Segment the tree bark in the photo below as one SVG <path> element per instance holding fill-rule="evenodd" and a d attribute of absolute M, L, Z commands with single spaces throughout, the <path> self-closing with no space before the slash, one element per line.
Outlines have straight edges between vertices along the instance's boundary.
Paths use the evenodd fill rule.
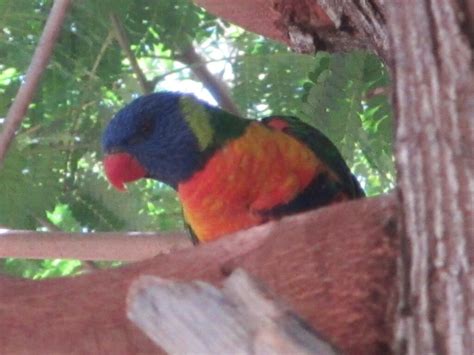
<path fill-rule="evenodd" d="M 395 219 L 394 195 L 373 199 L 366 199 L 343 203 L 256 227 L 205 245 L 177 251 L 118 269 L 100 271 L 72 278 L 38 281 L 0 278 L 0 354 L 36 353 L 41 354 L 121 354 L 156 353 L 157 347 L 126 318 L 126 298 L 130 284 L 141 275 L 155 275 L 169 279 L 185 281 L 201 280 L 218 286 L 234 269 L 241 268 L 264 283 L 317 331 L 347 354 L 389 354 L 396 297 L 395 281 L 397 240 L 394 233 Z"/>
<path fill-rule="evenodd" d="M 400 203 L 404 232 L 400 287 L 402 293 L 398 346 L 402 351 L 405 346 L 408 354 L 474 354 L 474 268 L 474 81 L 472 47 L 468 29 L 474 23 L 462 1 L 401 1 L 387 2 L 395 87 L 394 103 L 397 119 L 396 142 L 396 157 Z"/>
<path fill-rule="evenodd" d="M 319 50 L 324 50 L 332 52 L 359 49 L 366 49 L 377 53 L 385 60 L 389 60 L 389 43 L 385 20 L 385 8 L 382 0 L 361 1 L 329 0 L 242 0 L 238 2 L 230 0 L 194 0 L 197 4 L 218 16 L 233 22 L 246 29 L 287 44 L 298 52 L 313 53 Z"/>

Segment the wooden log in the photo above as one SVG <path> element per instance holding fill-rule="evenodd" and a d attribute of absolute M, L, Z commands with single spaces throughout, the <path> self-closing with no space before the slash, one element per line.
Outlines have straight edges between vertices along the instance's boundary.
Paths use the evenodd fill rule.
<path fill-rule="evenodd" d="M 348 202 L 287 218 L 237 233 L 221 240 L 194 248 L 188 248 L 116 269 L 100 271 L 77 277 L 39 281 L 0 278 L 0 354 L 130 354 L 157 353 L 157 347 L 126 318 L 126 295 L 131 282 L 140 275 L 152 275 L 184 281 L 201 280 L 218 286 L 235 268 L 242 268 L 265 284 L 321 334 L 347 354 L 389 354 L 394 313 L 397 245 L 394 196 L 389 196 Z"/>
<path fill-rule="evenodd" d="M 241 269 L 236 269 L 224 282 L 221 290 L 207 283 L 196 281 L 186 283 L 166 280 L 157 277 L 142 276 L 132 284 L 129 294 L 127 312 L 128 318 L 149 336 L 152 340 L 169 354 L 266 354 L 335 355 L 340 353 L 335 347 L 316 333 L 284 304 L 278 301 L 272 293 Z"/>

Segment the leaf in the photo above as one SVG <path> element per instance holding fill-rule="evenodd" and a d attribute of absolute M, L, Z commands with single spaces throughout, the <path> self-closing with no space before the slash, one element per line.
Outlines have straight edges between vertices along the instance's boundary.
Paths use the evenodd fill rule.
<path fill-rule="evenodd" d="M 60 174 L 59 170 L 52 168 L 53 162 L 57 163 L 64 160 L 63 154 L 53 151 L 46 153 L 38 153 L 30 148 L 25 148 L 20 151 L 17 146 L 13 146 L 10 150 L 2 170 L 0 172 L 0 224 L 6 225 L 12 228 L 17 228 L 22 229 L 33 228 L 36 224 L 34 218 L 37 216 L 44 216 L 46 210 L 52 209 L 61 191 Z"/>
<path fill-rule="evenodd" d="M 379 193 L 393 187 L 394 173 L 392 151 L 391 109 L 388 100 L 385 96 L 374 97 L 366 100 L 365 96 L 368 91 L 388 82 L 388 77 L 381 62 L 372 55 L 361 52 L 348 53 L 350 54 L 320 55 L 316 60 L 316 66 L 309 76 L 312 84 L 306 86 L 305 103 L 302 108 L 305 119 L 325 133 L 339 148 L 349 164 L 354 166 L 354 171 L 359 174 L 366 184 L 369 193 Z"/>

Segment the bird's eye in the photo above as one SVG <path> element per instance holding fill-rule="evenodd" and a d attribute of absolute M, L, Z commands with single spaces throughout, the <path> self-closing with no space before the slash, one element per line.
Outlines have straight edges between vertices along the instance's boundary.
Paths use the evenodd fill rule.
<path fill-rule="evenodd" d="M 140 127 L 140 133 L 144 136 L 146 137 L 150 135 L 153 131 L 154 126 L 152 121 L 148 119 L 147 119 L 143 121 Z"/>
<path fill-rule="evenodd" d="M 133 145 L 138 144 L 142 142 L 148 138 L 153 133 L 154 125 L 153 121 L 148 119 L 147 119 L 142 122 L 139 125 L 134 135 L 127 140 L 127 143 Z"/>

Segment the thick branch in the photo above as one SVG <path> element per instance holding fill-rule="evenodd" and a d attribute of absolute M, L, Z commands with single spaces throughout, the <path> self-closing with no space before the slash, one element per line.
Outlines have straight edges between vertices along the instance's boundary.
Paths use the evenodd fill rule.
<path fill-rule="evenodd" d="M 3 125 L 3 129 L 0 135 L 0 169 L 2 165 L 9 147 L 13 140 L 16 132 L 25 116 L 29 106 L 37 89 L 41 77 L 52 55 L 53 49 L 61 30 L 65 18 L 72 0 L 56 0 L 54 3 L 49 15 L 42 34 L 33 56 L 25 77 L 25 81 L 21 86 L 9 111 Z"/>
<path fill-rule="evenodd" d="M 200 280 L 186 283 L 166 280 L 157 277 L 143 276 L 133 283 L 129 291 L 127 312 L 129 319 L 147 334 L 152 340 L 169 354 L 266 354 L 335 355 L 340 354 L 333 346 L 314 332 L 308 324 L 304 322 L 260 283 L 248 275 L 245 271 L 237 269 L 224 282 L 222 290 Z"/>
<path fill-rule="evenodd" d="M 82 233 L 48 232 L 14 231 L 10 230 L 0 231 L 0 258 L 9 257 L 35 259 L 57 258 L 87 260 L 110 260 L 133 261 L 141 260 L 191 245 L 189 238 L 183 233 L 164 233 L 160 234 L 152 233 L 96 233 L 86 234 Z"/>
<path fill-rule="evenodd" d="M 265 37 L 282 42 L 288 43 L 288 36 L 275 26 L 275 23 L 279 17 L 277 12 L 273 11 L 273 0 L 241 0 L 237 1 L 233 0 L 192 0 L 198 5 L 219 17 L 236 24 L 250 31 L 260 34 Z"/>
<path fill-rule="evenodd" d="M 227 0 L 193 0 L 198 4 L 214 14 L 238 25 L 246 29 L 283 42 L 289 45 L 296 51 L 310 53 L 320 50 L 335 52 L 363 49 L 374 51 L 390 63 L 388 35 L 385 20 L 385 7 L 383 2 L 379 0 L 364 1 L 330 0 L 243 0 L 239 1 Z"/>
<path fill-rule="evenodd" d="M 184 281 L 200 280 L 217 285 L 236 268 L 242 268 L 265 284 L 308 322 L 315 329 L 347 354 L 390 354 L 389 347 L 391 340 L 395 298 L 395 267 L 397 240 L 394 234 L 394 210 L 393 195 L 375 199 L 364 199 L 340 204 L 284 219 L 247 230 L 211 243 L 158 256 L 151 260 L 129 265 L 123 268 L 96 272 L 73 278 L 39 281 L 16 280 L 0 278 L 0 354 L 38 353 L 53 354 L 89 354 L 156 353 L 156 347 L 125 317 L 126 297 L 130 283 L 140 275 L 152 275 Z M 132 243 L 125 248 L 134 248 Z"/>

